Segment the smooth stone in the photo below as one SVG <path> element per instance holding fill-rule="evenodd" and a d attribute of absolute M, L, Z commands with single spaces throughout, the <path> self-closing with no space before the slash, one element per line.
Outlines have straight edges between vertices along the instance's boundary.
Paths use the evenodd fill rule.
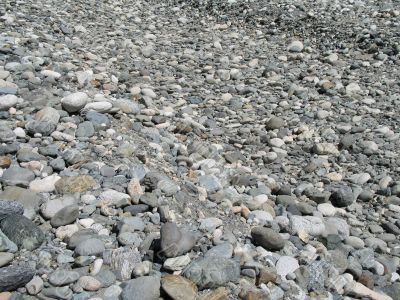
<path fill-rule="evenodd" d="M 328 203 L 320 203 L 322 204 L 318 204 L 317 209 L 320 213 L 321 212 L 323 216 L 334 216 L 336 212 L 336 209 L 332 204 Z"/>
<path fill-rule="evenodd" d="M 80 274 L 78 272 L 74 271 L 66 270 L 62 269 L 58 269 L 49 275 L 49 281 L 52 285 L 57 286 L 62 286 L 70 284 L 75 282 L 80 278 Z"/>
<path fill-rule="evenodd" d="M 285 240 L 282 238 L 280 234 L 269 228 L 263 227 L 256 227 L 251 230 L 251 234 L 253 242 L 257 245 L 261 246 L 267 250 L 273 250 L 273 251 L 282 249 L 283 248 L 285 244 Z"/>
<path fill-rule="evenodd" d="M 14 253 L 18 251 L 18 246 L 13 242 L 0 230 L 0 251 L 3 252 L 7 252 Z"/>
<path fill-rule="evenodd" d="M 5 111 L 12 107 L 14 107 L 20 100 L 21 99 L 16 96 L 11 94 L 6 94 L 8 95 L 1 95 L 0 98 L 0 111 Z"/>
<path fill-rule="evenodd" d="M 37 276 L 34 276 L 31 281 L 30 281 L 26 284 L 26 288 L 27 292 L 31 295 L 36 295 L 43 289 L 44 283 L 41 277 Z"/>
<path fill-rule="evenodd" d="M 240 264 L 236 261 L 232 259 L 210 256 L 212 257 L 200 258 L 195 260 L 186 268 L 184 272 L 184 276 L 194 282 L 198 287 L 202 289 L 207 288 L 215 288 L 221 286 L 225 286 L 229 282 L 238 282 L 240 277 Z"/>
<path fill-rule="evenodd" d="M 175 257 L 184 254 L 189 251 L 193 248 L 196 242 L 196 236 L 190 232 L 183 229 L 178 228 L 175 223 L 165 223 L 161 228 L 160 235 L 161 233 L 161 249 L 166 257 Z"/>
<path fill-rule="evenodd" d="M 294 41 L 290 43 L 287 49 L 288 49 L 289 52 L 302 52 L 302 51 L 304 47 L 303 43 L 300 41 Z"/>
<path fill-rule="evenodd" d="M 72 196 L 68 195 L 61 198 L 57 198 L 44 203 L 41 208 L 41 214 L 42 214 L 44 218 L 49 219 L 53 218 L 59 211 L 66 207 L 74 205 L 77 205 L 77 199 Z"/>
<path fill-rule="evenodd" d="M 181 276 L 177 275 L 167 275 L 161 278 L 161 285 L 163 290 L 174 300 L 195 300 L 197 296 L 197 288 L 195 284 L 189 280 Z"/>
<path fill-rule="evenodd" d="M 304 233 L 308 234 L 312 236 L 317 236 L 322 235 L 325 231 L 325 226 L 324 222 L 320 218 L 312 216 L 299 216 L 293 215 L 289 217 L 290 221 L 290 229 L 292 234 L 300 234 Z"/>
<path fill-rule="evenodd" d="M 45 107 L 36 113 L 35 118 L 37 121 L 42 122 L 48 122 L 52 124 L 58 124 L 59 120 L 60 120 L 60 116 L 59 112 L 55 109 L 51 107 Z"/>
<path fill-rule="evenodd" d="M 12 291 L 24 286 L 32 279 L 35 274 L 35 270 L 30 267 L 26 266 L 11 266 L 7 267 L 0 268 L 0 291 Z"/>
<path fill-rule="evenodd" d="M 53 227 L 58 227 L 70 224 L 72 223 L 78 218 L 79 214 L 79 207 L 75 205 L 71 205 L 64 207 L 55 213 L 55 215 L 51 218 L 50 223 Z"/>
<path fill-rule="evenodd" d="M 44 296 L 56 299 L 68 300 L 72 299 L 73 295 L 73 293 L 71 289 L 67 286 L 63 286 L 65 287 L 53 287 L 45 288 L 41 291 Z"/>
<path fill-rule="evenodd" d="M 231 258 L 233 253 L 233 246 L 229 243 L 222 243 L 218 245 L 213 247 L 206 252 L 204 256 L 207 257 L 214 256 L 227 258 Z"/>
<path fill-rule="evenodd" d="M 134 299 L 149 300 L 158 300 L 160 296 L 160 278 L 156 276 L 145 276 L 126 281 L 123 285 L 123 289 L 121 295 L 120 295 L 122 300 L 130 300 Z"/>
<path fill-rule="evenodd" d="M 278 260 L 276 264 L 276 270 L 277 274 L 283 276 L 281 277 L 285 277 L 287 274 L 292 273 L 298 269 L 299 268 L 299 264 L 297 260 L 297 259 L 294 258 L 289 256 L 281 256 Z"/>
<path fill-rule="evenodd" d="M 14 258 L 14 254 L 5 252 L 0 252 L 0 268 L 10 263 Z"/>
<path fill-rule="evenodd" d="M 337 207 L 345 207 L 350 205 L 356 201 L 356 198 L 351 187 L 343 185 L 339 187 L 331 194 L 331 195 L 330 199 L 333 205 Z"/>
<path fill-rule="evenodd" d="M 177 271 L 181 270 L 189 264 L 191 260 L 190 261 L 190 257 L 186 254 L 187 255 L 179 256 L 174 258 L 170 258 L 166 259 L 163 265 L 164 269 L 172 271 Z"/>
<path fill-rule="evenodd" d="M 53 192 L 55 189 L 55 184 L 60 178 L 58 175 L 54 174 L 49 176 L 42 179 L 36 179 L 30 182 L 29 187 L 29 189 L 35 192 L 40 193 L 40 192 L 47 193 Z"/>
<path fill-rule="evenodd" d="M 78 111 L 82 109 L 87 103 L 89 99 L 87 94 L 83 92 L 77 92 L 69 95 L 61 99 L 61 103 L 64 109 L 68 112 L 73 113 Z"/>
<path fill-rule="evenodd" d="M 85 290 L 88 291 L 95 291 L 99 290 L 102 286 L 101 282 L 95 278 L 91 276 L 84 276 L 80 277 L 77 283 L 77 284 Z"/>
<path fill-rule="evenodd" d="M 41 229 L 32 222 L 32 221 L 25 217 L 20 215 L 11 215 L 1 220 L 0 224 L 0 228 L 3 233 L 21 249 L 25 249 L 31 251 L 37 248 L 44 242 L 45 238 L 44 234 Z"/>
<path fill-rule="evenodd" d="M 89 239 L 81 241 L 76 247 L 74 251 L 77 255 L 82 256 L 100 256 L 104 253 L 105 247 L 104 242 L 98 239 L 94 238 L 89 238 Z"/>

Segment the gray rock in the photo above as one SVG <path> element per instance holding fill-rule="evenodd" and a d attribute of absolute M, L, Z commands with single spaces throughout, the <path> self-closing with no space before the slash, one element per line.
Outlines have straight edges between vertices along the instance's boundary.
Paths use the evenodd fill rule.
<path fill-rule="evenodd" d="M 141 262 L 141 256 L 139 252 L 136 247 L 132 247 L 126 246 L 126 247 L 114 249 L 110 249 L 106 250 L 103 256 L 104 260 L 104 263 L 110 265 L 111 270 L 114 272 L 119 280 L 124 281 L 130 279 L 132 274 L 133 269 Z"/>
<path fill-rule="evenodd" d="M 76 247 L 74 251 L 77 255 L 84 256 L 90 256 L 92 255 L 97 256 L 101 256 L 103 253 L 105 249 L 104 242 L 99 239 L 93 238 L 89 238 L 89 239 L 81 241 Z"/>
<path fill-rule="evenodd" d="M 75 133 L 75 136 L 78 137 L 90 137 L 94 135 L 95 131 L 94 127 L 92 122 L 88 121 L 87 121 L 80 123 Z"/>
<path fill-rule="evenodd" d="M 342 185 L 333 192 L 330 198 L 331 201 L 334 206 L 339 207 L 345 207 L 350 205 L 356 201 L 356 198 L 351 187 L 343 185 Z"/>
<path fill-rule="evenodd" d="M 45 236 L 41 229 L 38 227 L 31 221 L 25 217 L 20 215 L 14 215 L 4 218 L 0 223 L 0 228 L 3 233 L 21 249 L 25 249 L 30 251 L 35 249 L 39 247 L 44 241 Z"/>
<path fill-rule="evenodd" d="M 207 192 L 212 193 L 216 192 L 222 188 L 222 186 L 218 179 L 213 175 L 204 175 L 199 178 L 199 182 L 200 186 L 204 187 L 207 191 Z"/>
<path fill-rule="evenodd" d="M 44 121 L 32 120 L 27 123 L 25 127 L 28 133 L 32 134 L 39 133 L 43 135 L 44 136 L 48 136 L 53 132 L 56 130 L 56 124 L 49 122 Z"/>
<path fill-rule="evenodd" d="M 18 246 L 13 242 L 0 230 L 0 252 L 9 252 L 14 253 L 18 251 Z"/>
<path fill-rule="evenodd" d="M 57 286 L 62 286 L 70 284 L 75 282 L 79 279 L 80 275 L 78 272 L 68 270 L 58 269 L 51 273 L 49 277 L 49 281 L 52 285 Z"/>
<path fill-rule="evenodd" d="M 58 299 L 68 300 L 72 299 L 73 293 L 71 289 L 67 286 L 63 286 L 65 287 L 54 287 L 44 288 L 42 291 L 43 295 L 44 295 L 51 298 Z"/>
<path fill-rule="evenodd" d="M 205 253 L 205 257 L 215 256 L 220 257 L 227 258 L 231 258 L 232 256 L 233 250 L 233 246 L 229 243 L 222 243 L 218 245 L 213 247 L 210 249 Z"/>
<path fill-rule="evenodd" d="M 0 124 L 0 142 L 5 142 L 5 143 L 14 141 L 16 139 L 16 135 L 12 129 L 11 128 L 11 127 L 4 124 Z"/>
<path fill-rule="evenodd" d="M 285 122 L 282 118 L 278 117 L 272 117 L 266 122 L 265 127 L 268 130 L 280 129 L 280 128 L 284 127 L 285 123 Z"/>
<path fill-rule="evenodd" d="M 31 280 L 35 274 L 35 270 L 28 266 L 10 266 L 1 268 L 0 269 L 0 291 L 11 291 L 23 286 Z"/>
<path fill-rule="evenodd" d="M 289 217 L 290 221 L 290 229 L 292 234 L 299 234 L 303 232 L 310 235 L 314 236 L 318 236 L 324 234 L 325 232 L 325 225 L 322 219 L 319 218 L 314 216 L 299 216 L 293 215 Z"/>
<path fill-rule="evenodd" d="M 19 101 L 18 97 L 14 95 L 1 95 L 0 98 L 0 111 L 4 111 L 7 110 L 12 107 L 16 105 Z"/>
<path fill-rule="evenodd" d="M 23 205 L 18 202 L 14 201 L 2 200 L 0 200 L 0 221 L 9 215 L 17 214 L 15 215 L 23 215 L 24 211 L 24 209 Z M 1 199 L 1 194 L 0 197 Z"/>
<path fill-rule="evenodd" d="M 280 236 L 280 234 L 269 228 L 263 227 L 256 227 L 251 230 L 251 234 L 253 242 L 257 245 L 261 246 L 266 249 L 269 250 L 279 250 L 283 248 L 285 243 L 284 239 Z"/>
<path fill-rule="evenodd" d="M 73 223 L 78 217 L 79 215 L 79 207 L 75 205 L 70 205 L 61 209 L 52 217 L 50 222 L 53 227 L 58 227 Z"/>
<path fill-rule="evenodd" d="M 2 177 L 1 178 L 1 182 L 5 184 L 5 185 L 16 186 L 27 187 L 31 181 L 35 179 L 35 175 L 31 170 L 19 167 L 20 166 L 10 166 L 9 168 L 5 170 Z"/>
<path fill-rule="evenodd" d="M 225 285 L 230 282 L 238 283 L 240 276 L 240 265 L 236 260 L 219 257 L 211 256 L 212 257 L 201 258 L 194 261 L 184 270 L 184 276 L 189 279 L 196 283 L 198 287 L 202 289 L 207 288 L 214 288 Z"/>
<path fill-rule="evenodd" d="M 179 229 L 175 223 L 165 223 L 161 228 L 161 249 L 166 257 L 175 257 L 184 254 L 192 249 L 196 242 L 196 238 L 195 235 L 183 229 Z"/>
<path fill-rule="evenodd" d="M 140 299 L 143 300 L 158 300 L 160 296 L 160 278 L 155 276 L 144 276 L 134 279 L 130 280 L 124 283 L 123 288 L 121 295 L 121 299 L 124 300 Z"/>
<path fill-rule="evenodd" d="M 14 258 L 14 254 L 5 252 L 0 252 L 0 268 L 10 263 Z"/>
<path fill-rule="evenodd" d="M 19 203 L 23 206 L 24 210 L 23 215 L 29 219 L 33 219 L 37 212 L 42 201 L 38 194 L 30 190 L 15 186 L 6 187 L 2 193 L 0 193 L 0 200 L 11 201 Z"/>

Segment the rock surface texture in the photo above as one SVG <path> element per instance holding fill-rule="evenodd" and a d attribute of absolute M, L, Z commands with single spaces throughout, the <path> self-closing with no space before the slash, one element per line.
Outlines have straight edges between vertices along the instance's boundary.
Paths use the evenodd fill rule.
<path fill-rule="evenodd" d="M 267 0 L 92 0 L 0 1 L 0 299 L 131 300 L 190 300 L 259 299 L 278 300 L 357 299 L 400 300 L 400 56 L 400 4 L 398 0 L 317 1 Z"/>

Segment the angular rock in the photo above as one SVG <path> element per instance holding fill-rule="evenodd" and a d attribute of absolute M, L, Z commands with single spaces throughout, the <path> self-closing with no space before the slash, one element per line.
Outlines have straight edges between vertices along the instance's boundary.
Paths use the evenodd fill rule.
<path fill-rule="evenodd" d="M 183 229 L 179 229 L 175 223 L 165 223 L 161 228 L 161 249 L 163 253 L 166 257 L 175 257 L 184 254 L 192 249 L 196 242 L 196 238 L 195 235 Z"/>
<path fill-rule="evenodd" d="M 0 291 L 12 291 L 24 286 L 33 278 L 35 274 L 35 270 L 28 266 L 10 266 L 6 267 L 0 268 Z"/>

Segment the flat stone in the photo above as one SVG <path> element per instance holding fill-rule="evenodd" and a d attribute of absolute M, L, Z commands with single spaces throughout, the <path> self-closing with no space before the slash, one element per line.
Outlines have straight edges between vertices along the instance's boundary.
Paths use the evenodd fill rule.
<path fill-rule="evenodd" d="M 76 193 L 81 193 L 96 186 L 96 183 L 92 177 L 88 175 L 78 175 L 80 176 L 64 177 L 63 177 L 55 183 L 55 186 L 57 193 L 63 194 Z"/>
<path fill-rule="evenodd" d="M 74 271 L 66 270 L 62 269 L 58 269 L 49 275 L 49 281 L 52 285 L 57 286 L 62 286 L 70 284 L 75 282 L 79 279 L 80 275 L 78 272 Z"/>
<path fill-rule="evenodd" d="M 300 234 L 305 233 L 313 236 L 317 236 L 322 235 L 325 231 L 325 226 L 323 220 L 317 217 L 311 216 L 299 216 L 293 215 L 289 217 L 290 221 L 290 225 L 291 233 L 294 234 Z"/>
<path fill-rule="evenodd" d="M 35 175 L 31 170 L 17 166 L 11 166 L 11 167 L 5 170 L 1 178 L 1 182 L 6 185 L 13 186 L 28 187 L 30 182 L 35 179 Z"/>
<path fill-rule="evenodd" d="M 155 276 L 144 276 L 135 279 L 129 280 L 124 283 L 123 288 L 121 295 L 121 299 L 124 300 L 140 299 L 143 300 L 158 300 L 160 296 L 160 278 Z"/>
<path fill-rule="evenodd" d="M 12 291 L 24 286 L 32 279 L 35 274 L 35 270 L 27 266 L 11 266 L 0 268 L 0 291 Z"/>
<path fill-rule="evenodd" d="M 70 224 L 72 223 L 78 218 L 79 214 L 79 207 L 75 205 L 71 205 L 64 207 L 55 213 L 55 215 L 51 218 L 50 223 L 53 227 L 58 227 Z"/>
<path fill-rule="evenodd" d="M 252 239 L 255 245 L 257 245 L 261 246 L 267 250 L 273 250 L 273 251 L 282 249 L 283 248 L 285 243 L 284 239 L 280 236 L 280 234 L 269 228 L 263 227 L 256 227 L 251 230 L 251 233 Z"/>
<path fill-rule="evenodd" d="M 175 223 L 165 223 L 161 228 L 161 249 L 166 257 L 175 257 L 184 254 L 192 249 L 196 242 L 196 237 L 191 233 L 183 229 L 179 229 Z"/>
<path fill-rule="evenodd" d="M 164 291 L 174 300 L 195 300 L 197 296 L 197 288 L 195 284 L 189 280 L 181 276 L 177 275 L 167 275 L 161 278 L 161 285 Z"/>
<path fill-rule="evenodd" d="M 194 282 L 198 287 L 202 289 L 207 288 L 214 288 L 225 285 L 229 282 L 238 282 L 240 275 L 240 264 L 236 261 L 232 259 L 228 259 L 220 257 L 208 257 L 194 260 L 184 271 L 184 276 Z"/>

